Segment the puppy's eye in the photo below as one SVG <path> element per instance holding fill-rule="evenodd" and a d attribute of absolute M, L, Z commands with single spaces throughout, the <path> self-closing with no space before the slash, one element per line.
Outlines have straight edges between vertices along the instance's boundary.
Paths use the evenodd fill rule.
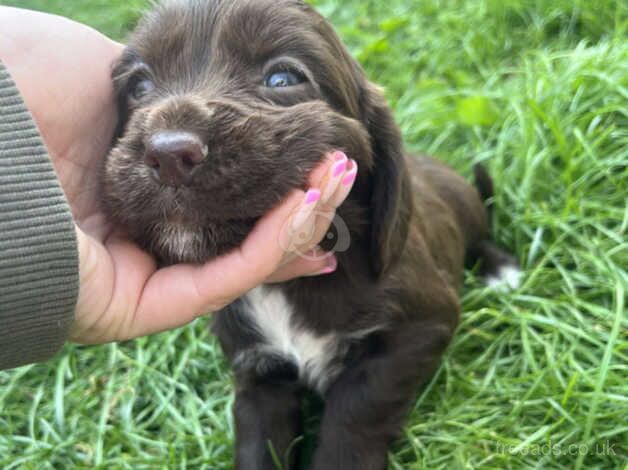
<path fill-rule="evenodd" d="M 130 87 L 130 94 L 133 99 L 138 101 L 140 100 L 155 89 L 154 83 L 149 79 L 142 77 L 131 82 Z"/>
<path fill-rule="evenodd" d="M 294 70 L 282 70 L 278 71 L 275 71 L 268 74 L 265 80 L 265 86 L 271 88 L 278 88 L 289 87 L 297 85 L 305 82 L 306 80 L 305 76 L 299 72 Z"/>

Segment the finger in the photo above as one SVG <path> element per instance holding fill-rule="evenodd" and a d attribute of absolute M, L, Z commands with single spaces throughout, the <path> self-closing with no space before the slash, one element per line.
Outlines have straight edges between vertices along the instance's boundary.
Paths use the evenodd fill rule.
<path fill-rule="evenodd" d="M 330 166 L 324 183 L 321 185 L 322 189 L 321 203 L 326 204 L 335 193 L 342 179 L 347 167 L 349 161 L 346 155 L 342 151 L 338 151 L 331 155 L 334 161 L 333 165 Z"/>
<path fill-rule="evenodd" d="M 337 188 L 334 193 L 330 196 L 326 204 L 323 201 L 323 197 L 311 215 L 309 220 L 304 224 L 300 233 L 296 234 L 293 238 L 295 246 L 291 247 L 292 252 L 302 253 L 311 249 L 320 243 L 328 231 L 334 220 L 336 208 L 342 204 L 350 192 L 354 184 L 357 175 L 358 167 L 355 161 L 351 160 L 347 162 L 345 171 L 336 173 L 328 182 L 329 185 Z M 335 184 L 333 180 L 337 181 Z"/>
<path fill-rule="evenodd" d="M 308 246 L 306 250 L 316 247 L 317 243 L 310 243 L 314 227 L 310 220 L 316 219 L 312 215 L 318 213 L 322 197 L 322 191 L 313 190 L 305 197 L 310 197 L 316 204 L 305 207 L 298 212 L 294 214 L 292 224 L 285 227 L 281 239 L 281 244 L 285 252 L 280 265 L 285 265 L 294 259 L 303 250 L 296 247 Z M 340 182 L 348 161 L 346 155 L 339 150 L 326 155 L 323 163 L 318 166 L 311 174 L 309 180 L 311 187 L 320 187 L 326 191 L 329 197 Z"/>
<path fill-rule="evenodd" d="M 350 160 L 347 166 L 346 170 L 336 191 L 332 197 L 328 200 L 326 205 L 335 208 L 339 207 L 346 199 L 354 185 L 358 171 L 358 163 L 354 160 Z"/>
<path fill-rule="evenodd" d="M 317 210 L 309 223 L 311 228 L 309 228 L 306 236 L 297 239 L 300 244 L 293 249 L 299 253 L 303 253 L 313 249 L 321 243 L 327 233 L 328 233 L 336 215 L 335 210 Z"/>
<path fill-rule="evenodd" d="M 313 276 L 327 274 L 334 272 L 337 266 L 337 261 L 334 255 L 330 253 L 326 253 L 323 250 L 317 249 L 311 251 L 305 256 L 296 257 L 288 263 L 282 266 L 264 281 L 267 283 L 275 283 L 282 282 L 299 277 L 308 276 Z"/>
<path fill-rule="evenodd" d="M 306 214 L 301 215 L 295 225 L 302 226 L 300 230 L 290 234 L 289 239 L 292 244 L 286 247 L 286 252 L 281 265 L 287 264 L 303 253 L 316 247 L 331 225 L 335 214 L 335 207 L 327 207 L 326 203 L 334 196 L 344 177 L 349 160 L 343 152 L 336 151 L 326 155 L 327 166 L 321 165 L 309 180 L 322 188 L 321 197 L 316 207 Z M 305 216 L 309 216 L 309 221 L 301 223 Z M 326 169 L 325 173 L 321 172 Z"/>

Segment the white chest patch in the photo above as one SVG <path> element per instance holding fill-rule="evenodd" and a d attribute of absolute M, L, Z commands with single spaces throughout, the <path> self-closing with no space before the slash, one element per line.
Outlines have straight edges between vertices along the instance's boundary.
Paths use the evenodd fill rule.
<path fill-rule="evenodd" d="M 307 384 L 320 392 L 324 391 L 329 383 L 336 375 L 340 371 L 340 367 L 335 360 L 340 352 L 339 337 L 335 334 L 331 333 L 323 335 L 318 335 L 296 323 L 293 308 L 280 290 L 262 286 L 251 291 L 246 295 L 251 307 L 250 314 L 260 334 L 265 338 L 268 348 L 294 360 L 298 367 L 300 379 Z"/>

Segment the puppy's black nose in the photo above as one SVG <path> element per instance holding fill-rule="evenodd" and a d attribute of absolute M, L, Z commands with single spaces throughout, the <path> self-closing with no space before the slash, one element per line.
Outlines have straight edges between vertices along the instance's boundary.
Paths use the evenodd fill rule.
<path fill-rule="evenodd" d="M 207 148 L 195 134 L 182 131 L 160 131 L 150 136 L 146 142 L 144 160 L 147 166 L 153 169 L 156 177 L 164 184 L 170 186 L 179 186 L 186 185 L 190 182 L 192 170 L 207 157 Z"/>

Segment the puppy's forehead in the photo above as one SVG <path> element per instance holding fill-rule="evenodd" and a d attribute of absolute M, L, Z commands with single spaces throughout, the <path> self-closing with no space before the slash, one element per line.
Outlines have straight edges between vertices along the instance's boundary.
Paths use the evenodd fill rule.
<path fill-rule="evenodd" d="M 282 55 L 296 56 L 307 62 L 319 63 L 333 53 L 323 39 L 328 26 L 323 19 L 304 3 L 293 0 L 168 0 L 143 19 L 130 42 L 131 49 L 153 68 L 158 76 L 164 78 L 173 73 L 179 81 L 182 71 L 198 73 L 210 66 L 214 69 L 225 65 L 238 66 L 260 66 L 272 57 Z"/>

